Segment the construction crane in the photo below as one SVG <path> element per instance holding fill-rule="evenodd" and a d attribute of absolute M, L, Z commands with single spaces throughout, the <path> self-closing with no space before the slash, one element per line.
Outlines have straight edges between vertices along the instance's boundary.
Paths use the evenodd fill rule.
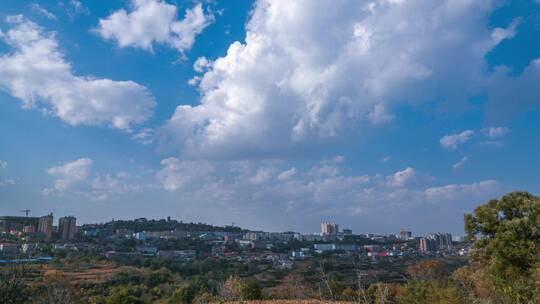
<path fill-rule="evenodd" d="M 25 210 L 21 210 L 19 211 L 25 213 L 25 215 L 27 218 L 31 210 L 29 209 L 23 209 Z"/>
<path fill-rule="evenodd" d="M 24 226 L 27 226 L 28 224 L 28 216 L 31 210 L 29 209 L 23 209 L 25 210 L 21 210 L 19 211 L 25 213 L 25 217 L 26 217 L 24 224 Z"/>

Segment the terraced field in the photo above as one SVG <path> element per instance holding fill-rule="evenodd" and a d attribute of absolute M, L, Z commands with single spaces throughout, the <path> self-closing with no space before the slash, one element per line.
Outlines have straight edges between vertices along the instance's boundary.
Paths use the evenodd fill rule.
<path fill-rule="evenodd" d="M 80 269 L 57 270 L 55 269 L 46 269 L 43 274 L 56 273 L 62 274 L 71 282 L 75 284 L 95 284 L 104 283 L 114 277 L 118 273 L 122 271 L 122 268 L 113 267 L 110 265 L 94 265 L 96 266 Z"/>

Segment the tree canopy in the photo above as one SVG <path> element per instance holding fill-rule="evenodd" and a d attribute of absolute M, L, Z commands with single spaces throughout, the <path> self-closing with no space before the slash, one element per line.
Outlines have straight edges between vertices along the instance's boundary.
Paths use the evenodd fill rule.
<path fill-rule="evenodd" d="M 465 215 L 465 228 L 469 238 L 476 238 L 475 247 L 472 257 L 473 262 L 487 270 L 494 288 L 508 299 L 511 303 L 532 303 L 539 299 L 533 299 L 539 286 L 534 277 L 540 261 L 540 198 L 526 192 L 512 192 L 499 199 L 493 199 L 475 209 L 473 213 Z"/>

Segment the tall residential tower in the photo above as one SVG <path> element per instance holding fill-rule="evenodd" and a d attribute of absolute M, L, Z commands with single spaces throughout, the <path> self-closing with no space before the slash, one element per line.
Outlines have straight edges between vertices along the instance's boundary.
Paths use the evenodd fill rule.
<path fill-rule="evenodd" d="M 76 218 L 72 216 L 69 216 L 65 217 L 59 218 L 58 231 L 60 239 L 65 240 L 73 240 L 76 232 Z"/>
<path fill-rule="evenodd" d="M 52 238 L 53 228 L 53 214 L 51 213 L 48 215 L 46 215 L 39 218 L 37 232 L 45 234 L 46 240 L 50 240 Z"/>

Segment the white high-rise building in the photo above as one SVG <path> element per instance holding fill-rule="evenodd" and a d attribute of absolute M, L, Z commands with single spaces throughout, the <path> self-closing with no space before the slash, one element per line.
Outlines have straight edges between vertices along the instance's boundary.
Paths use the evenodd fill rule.
<path fill-rule="evenodd" d="M 321 224 L 321 235 L 337 235 L 339 231 L 339 225 L 334 222 L 324 222 L 322 223 Z"/>

